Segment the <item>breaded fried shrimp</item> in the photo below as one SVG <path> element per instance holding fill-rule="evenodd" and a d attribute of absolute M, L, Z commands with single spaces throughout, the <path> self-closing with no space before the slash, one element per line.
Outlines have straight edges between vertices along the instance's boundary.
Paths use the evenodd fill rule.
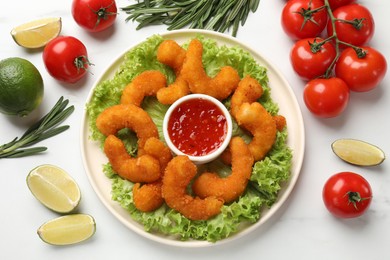
<path fill-rule="evenodd" d="M 186 52 L 176 41 L 167 39 L 169 40 L 164 40 L 159 46 L 157 52 L 157 60 L 162 63 L 170 67 L 174 70 L 175 74 L 178 75 L 182 67 L 184 60 L 186 56 Z"/>
<path fill-rule="evenodd" d="M 249 103 L 256 102 L 261 96 L 263 92 L 262 86 L 260 84 L 257 80 L 248 75 L 247 75 L 240 81 L 237 88 L 234 92 L 231 98 L 231 107 L 230 111 L 234 118 L 240 106 L 244 103 Z"/>
<path fill-rule="evenodd" d="M 124 128 L 128 128 L 135 132 L 138 138 L 138 151 L 142 150 L 144 146 L 147 139 L 151 137 L 155 137 L 158 138 L 158 131 L 156 126 L 150 117 L 148 113 L 141 108 L 135 105 L 130 105 L 118 104 L 120 105 L 115 105 L 106 109 L 98 116 L 96 121 L 96 125 L 100 132 L 106 136 L 111 135 L 116 135 L 118 131 Z"/>
<path fill-rule="evenodd" d="M 195 176 L 197 172 L 197 166 L 186 156 L 176 156 L 169 162 L 164 174 L 163 179 L 162 191 L 163 197 L 168 206 L 176 210 L 189 219 L 194 220 L 207 220 L 221 212 L 221 208 L 224 202 L 223 200 L 215 197 L 208 197 L 201 199 L 198 197 L 193 197 L 186 192 L 186 189 L 190 182 Z"/>
<path fill-rule="evenodd" d="M 198 93 L 210 95 L 220 100 L 226 99 L 236 89 L 240 79 L 238 72 L 233 68 L 229 66 L 224 66 L 213 79 L 208 76 L 204 68 L 202 59 L 203 51 L 203 45 L 199 40 L 195 39 L 190 42 L 181 72 L 184 79 L 188 82 L 189 88 L 192 93 Z"/>
<path fill-rule="evenodd" d="M 161 104 L 168 105 L 172 104 L 177 100 L 184 96 L 188 95 L 190 92 L 187 82 L 180 76 L 176 78 L 176 79 L 173 83 L 169 85 L 165 88 L 161 88 L 157 93 L 157 96 L 156 94 L 158 100 Z"/>
<path fill-rule="evenodd" d="M 114 171 L 120 176 L 125 179 L 129 180 L 133 182 L 151 182 L 155 181 L 159 179 L 161 175 L 160 165 L 159 161 L 155 158 L 151 156 L 146 154 L 135 158 L 131 156 L 127 153 L 126 149 L 123 143 L 120 139 L 113 135 L 109 135 L 106 139 L 104 143 L 104 151 L 109 160 Z"/>
<path fill-rule="evenodd" d="M 138 182 L 133 188 L 133 197 L 136 208 L 144 212 L 148 212 L 153 211 L 157 209 L 163 204 L 164 200 L 162 197 L 161 189 L 162 183 L 162 176 L 160 179 L 152 183 L 147 183 L 142 185 Z M 172 154 L 171 151 L 160 139 L 152 137 L 147 140 L 145 144 L 143 152 L 154 157 L 159 160 L 162 175 L 167 165 L 172 158 Z"/>
<path fill-rule="evenodd" d="M 231 150 L 232 158 L 232 173 L 227 177 L 223 178 L 215 173 L 206 172 L 201 174 L 194 182 L 192 188 L 195 194 L 201 198 L 212 196 L 220 197 L 227 203 L 231 202 L 235 200 L 244 193 L 251 175 L 254 159 L 246 143 L 239 137 L 234 137 L 229 144 L 229 149 Z"/>
<path fill-rule="evenodd" d="M 142 152 L 148 154 L 159 160 L 162 171 L 164 171 L 167 165 L 172 158 L 172 153 L 168 146 L 165 145 L 160 139 L 153 137 L 146 140 L 144 148 Z"/>
<path fill-rule="evenodd" d="M 150 212 L 155 210 L 159 208 L 164 202 L 161 191 L 162 184 L 161 180 L 156 182 L 150 183 L 142 185 L 142 187 L 140 183 L 136 183 L 133 187 L 133 197 L 134 203 L 137 209 L 144 212 Z"/>
<path fill-rule="evenodd" d="M 166 79 L 165 75 L 161 72 L 156 70 L 148 70 L 141 73 L 133 79 L 133 81 L 127 85 L 122 92 L 121 101 L 119 101 L 123 104 L 132 104 L 137 106 L 141 106 L 142 100 L 143 102 L 145 96 L 154 96 L 157 94 L 158 90 L 166 87 Z"/>
<path fill-rule="evenodd" d="M 259 103 L 254 102 L 250 104 L 248 103 L 243 103 L 240 107 L 236 114 L 236 119 L 238 124 L 249 131 L 253 136 L 253 138 L 249 144 L 249 148 L 256 162 L 257 161 L 263 159 L 272 147 L 276 139 L 277 130 L 275 121 L 271 114 Z"/>
<path fill-rule="evenodd" d="M 157 98 L 159 102 L 166 105 L 173 104 L 177 100 L 182 97 L 189 94 L 190 92 L 187 82 L 183 78 L 180 73 L 182 68 L 183 63 L 186 55 L 186 51 L 175 41 L 171 40 L 164 40 L 159 46 L 157 53 L 157 60 L 166 65 L 172 68 L 175 73 L 176 77 L 175 81 L 169 85 L 165 88 L 161 88 L 157 93 Z"/>

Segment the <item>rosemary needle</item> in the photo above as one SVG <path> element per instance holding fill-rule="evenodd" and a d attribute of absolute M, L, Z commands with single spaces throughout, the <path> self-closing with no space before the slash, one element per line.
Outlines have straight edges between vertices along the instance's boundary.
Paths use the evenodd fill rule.
<path fill-rule="evenodd" d="M 135 21 L 138 23 L 137 30 L 149 25 L 164 24 L 168 26 L 168 30 L 180 29 L 186 26 L 190 28 L 204 29 L 218 31 L 222 33 L 232 28 L 232 35 L 236 37 L 239 26 L 244 25 L 250 12 L 255 13 L 258 8 L 260 0 L 151 0 L 139 1 L 120 9 L 128 14 L 126 21 Z"/>
<path fill-rule="evenodd" d="M 69 102 L 68 100 L 64 100 L 62 96 L 49 112 L 43 117 L 38 121 L 28 128 L 24 134 L 19 138 L 17 137 L 8 143 L 4 144 L 0 146 L 0 158 L 15 158 L 28 156 L 38 154 L 48 149 L 45 147 L 37 147 L 25 148 L 33 145 L 41 141 L 61 133 L 68 129 L 70 127 L 68 125 L 62 126 L 57 126 L 62 122 L 74 111 L 74 106 L 67 107 Z"/>

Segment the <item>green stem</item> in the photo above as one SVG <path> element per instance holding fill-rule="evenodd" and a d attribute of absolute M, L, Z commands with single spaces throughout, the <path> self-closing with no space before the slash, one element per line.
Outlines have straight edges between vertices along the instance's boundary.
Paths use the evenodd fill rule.
<path fill-rule="evenodd" d="M 334 16 L 329 4 L 329 0 L 325 0 L 324 3 L 328 13 L 329 17 L 329 18 L 331 21 L 333 32 L 332 36 L 331 36 L 327 39 L 334 39 L 335 43 L 336 55 L 332 62 L 328 68 L 325 74 L 325 78 L 329 78 L 330 77 L 334 67 L 340 55 L 340 42 L 337 36 L 336 28 L 335 23 L 336 19 Z"/>
<path fill-rule="evenodd" d="M 69 128 L 69 126 L 63 126 L 55 127 L 67 118 L 74 110 L 73 106 L 66 108 L 68 104 L 68 100 L 63 100 L 62 96 L 58 101 L 48 113 L 38 121 L 25 131 L 25 132 L 20 138 L 16 137 L 10 142 L 0 146 L 0 158 L 13 158 L 27 156 L 42 152 L 46 150 L 46 147 L 36 147 L 25 149 L 21 149 L 23 148 L 37 143 L 41 141 L 61 133 Z"/>
<path fill-rule="evenodd" d="M 363 49 L 356 46 L 340 40 L 338 37 L 336 30 L 336 21 L 340 21 L 346 23 L 352 24 L 355 28 L 360 29 L 362 24 L 362 19 L 355 19 L 350 21 L 348 20 L 338 19 L 334 16 L 329 4 L 329 0 L 324 0 L 324 7 L 326 7 L 329 17 L 331 21 L 333 32 L 333 34 L 323 41 L 327 41 L 334 40 L 335 43 L 336 55 L 332 62 L 325 73 L 324 77 L 327 78 L 331 77 L 334 67 L 341 54 L 341 50 L 340 45 L 342 45 L 350 47 L 354 49 L 357 54 L 359 58 L 364 58 L 366 54 L 366 53 Z"/>

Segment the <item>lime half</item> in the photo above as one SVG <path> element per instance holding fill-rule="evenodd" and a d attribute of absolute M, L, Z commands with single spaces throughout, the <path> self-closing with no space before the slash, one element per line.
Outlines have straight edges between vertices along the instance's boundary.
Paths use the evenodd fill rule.
<path fill-rule="evenodd" d="M 69 245 L 81 242 L 86 240 L 93 236 L 96 230 L 96 224 L 94 219 L 92 216 L 85 214 L 75 214 L 71 215 L 68 215 L 56 218 L 45 223 L 38 228 L 37 232 L 40 238 L 45 242 L 52 245 Z"/>
<path fill-rule="evenodd" d="M 381 164 L 385 159 L 385 154 L 381 149 L 376 146 L 366 142 L 360 140 L 352 139 L 340 139 L 332 142 L 332 149 L 335 154 L 340 158 L 348 163 L 360 166 L 373 166 Z"/>
<path fill-rule="evenodd" d="M 68 213 L 73 211 L 78 205 L 81 198 L 81 193 L 77 184 L 71 176 L 67 174 L 64 170 L 56 166 L 46 164 L 37 167 L 30 171 L 27 177 L 27 185 L 32 193 L 43 205 L 52 210 L 59 213 Z"/>
<path fill-rule="evenodd" d="M 48 42 L 56 37 L 60 34 L 62 26 L 62 22 L 60 17 L 55 17 L 51 18 L 45 18 L 36 20 L 20 25 L 16 27 L 11 31 L 11 35 L 16 43 L 21 46 L 27 48 L 39 48 L 45 46 Z"/>

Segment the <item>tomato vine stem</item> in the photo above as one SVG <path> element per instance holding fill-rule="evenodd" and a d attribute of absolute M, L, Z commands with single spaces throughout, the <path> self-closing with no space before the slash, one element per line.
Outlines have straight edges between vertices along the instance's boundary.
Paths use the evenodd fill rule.
<path fill-rule="evenodd" d="M 300 14 L 304 19 L 303 23 L 302 24 L 300 29 L 302 30 L 305 25 L 308 21 L 310 21 L 318 26 L 318 24 L 313 18 L 313 14 L 320 11 L 326 7 L 325 5 L 311 10 L 312 0 L 310 0 L 307 9 L 303 8 L 302 7 L 301 11 L 297 12 L 296 13 Z"/>
<path fill-rule="evenodd" d="M 335 43 L 336 55 L 332 62 L 329 66 L 325 73 L 324 78 L 330 78 L 332 74 L 335 65 L 341 54 L 340 45 L 342 45 L 350 47 L 354 49 L 356 53 L 359 58 L 363 58 L 366 56 L 366 52 L 363 49 L 356 46 L 340 40 L 337 35 L 336 28 L 336 21 L 339 21 L 353 25 L 355 28 L 359 30 L 363 24 L 362 23 L 364 19 L 359 19 L 347 20 L 335 18 L 332 11 L 328 0 L 324 0 L 324 6 L 327 10 L 329 18 L 331 21 L 333 32 L 334 33 L 322 42 L 327 42 L 333 40 L 334 40 Z"/>

